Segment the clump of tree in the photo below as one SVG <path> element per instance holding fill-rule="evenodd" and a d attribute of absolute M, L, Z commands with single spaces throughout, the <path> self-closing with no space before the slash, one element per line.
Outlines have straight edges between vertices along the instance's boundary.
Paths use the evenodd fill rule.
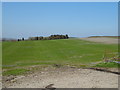
<path fill-rule="evenodd" d="M 17 40 L 19 41 L 24 41 L 24 38 L 20 39 Z"/>
<path fill-rule="evenodd" d="M 41 36 L 39 37 L 29 37 L 28 41 L 29 40 L 43 40 L 43 37 Z"/>
<path fill-rule="evenodd" d="M 24 38 L 22 38 L 22 41 L 24 41 Z"/>
<path fill-rule="evenodd" d="M 56 34 L 58 35 L 52 35 L 48 37 L 42 37 L 44 36 L 36 37 L 29 37 L 28 41 L 29 40 L 47 40 L 60 39 L 68 39 L 70 37 L 66 34 L 67 35 L 60 35 Z"/>
<path fill-rule="evenodd" d="M 48 38 L 53 39 L 68 39 L 69 38 L 67 34 L 65 35 L 52 35 Z"/>
<path fill-rule="evenodd" d="M 21 39 L 18 39 L 18 41 L 21 41 Z"/>

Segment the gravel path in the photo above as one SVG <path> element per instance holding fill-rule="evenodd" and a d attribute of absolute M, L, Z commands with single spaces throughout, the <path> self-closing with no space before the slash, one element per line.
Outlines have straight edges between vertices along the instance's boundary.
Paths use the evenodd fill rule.
<path fill-rule="evenodd" d="M 101 37 L 98 37 L 94 38 L 81 38 L 79 39 L 90 41 L 103 43 L 110 44 L 118 44 L 118 39 L 114 38 Z"/>
<path fill-rule="evenodd" d="M 13 80 L 9 81 L 11 82 L 7 82 L 3 83 L 5 84 L 7 88 L 44 88 L 49 85 L 53 85 L 53 87 L 58 88 L 118 88 L 118 75 L 116 74 L 109 73 L 97 71 L 89 69 L 84 69 L 68 68 L 57 68 L 59 69 L 49 70 L 49 69 L 43 72 L 36 72 L 36 73 L 25 76 L 19 76 Z"/>

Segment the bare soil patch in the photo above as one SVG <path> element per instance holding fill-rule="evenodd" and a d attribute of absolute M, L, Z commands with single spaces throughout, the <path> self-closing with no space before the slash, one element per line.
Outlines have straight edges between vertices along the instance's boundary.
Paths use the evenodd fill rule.
<path fill-rule="evenodd" d="M 118 44 L 119 42 L 118 38 L 114 38 L 104 37 L 96 37 L 92 38 L 89 37 L 85 38 L 80 38 L 81 40 L 85 40 L 94 42 L 98 42 L 108 44 Z"/>
<path fill-rule="evenodd" d="M 9 81 L 5 81 L 3 82 L 3 86 L 9 88 L 44 88 L 48 87 L 63 88 L 118 88 L 118 75 L 116 74 L 104 72 L 94 70 L 90 69 L 71 68 L 65 67 L 61 67 L 59 68 L 45 68 L 45 70 L 43 71 L 36 72 L 28 75 L 20 76 L 16 76 L 13 80 Z"/>

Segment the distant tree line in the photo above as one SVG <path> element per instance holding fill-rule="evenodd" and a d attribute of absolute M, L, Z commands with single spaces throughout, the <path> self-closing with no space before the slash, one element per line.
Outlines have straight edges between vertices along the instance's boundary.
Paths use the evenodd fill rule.
<path fill-rule="evenodd" d="M 56 34 L 58 35 L 52 35 L 48 37 L 42 37 L 44 36 L 36 37 L 29 37 L 28 40 L 47 40 L 60 39 L 68 39 L 70 37 L 66 34 L 67 35 L 60 35 Z M 22 38 L 20 39 L 16 40 L 18 41 L 24 41 L 26 39 Z"/>
<path fill-rule="evenodd" d="M 17 39 L 7 38 L 3 38 L 1 39 L 0 40 L 0 41 L 4 41 L 2 42 L 7 41 L 17 41 Z"/>
<path fill-rule="evenodd" d="M 44 36 L 36 37 L 29 37 L 28 41 L 29 40 L 47 40 L 60 39 L 68 39 L 69 37 L 67 34 L 65 35 L 52 35 L 48 37 L 42 37 Z"/>
<path fill-rule="evenodd" d="M 29 40 L 43 40 L 44 37 L 40 36 L 41 37 L 29 37 L 28 41 Z"/>

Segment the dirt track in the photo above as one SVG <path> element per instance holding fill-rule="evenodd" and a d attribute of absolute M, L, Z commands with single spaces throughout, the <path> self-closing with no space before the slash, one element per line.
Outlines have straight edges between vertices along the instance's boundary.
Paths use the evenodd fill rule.
<path fill-rule="evenodd" d="M 109 44 L 118 44 L 118 39 L 117 38 L 113 38 L 101 37 L 97 37 L 93 38 L 80 38 L 81 40 L 85 40 L 95 42 L 97 42 Z"/>
<path fill-rule="evenodd" d="M 84 69 L 68 68 L 58 68 L 56 69 L 51 70 L 47 69 L 43 71 L 45 72 L 39 72 L 25 76 L 20 76 L 9 82 L 6 82 L 6 87 L 13 88 L 44 88 L 49 85 L 52 84 L 53 84 L 53 87 L 58 88 L 117 88 L 118 86 L 118 75 L 116 74 L 109 73 L 97 71 L 89 69 Z"/>

